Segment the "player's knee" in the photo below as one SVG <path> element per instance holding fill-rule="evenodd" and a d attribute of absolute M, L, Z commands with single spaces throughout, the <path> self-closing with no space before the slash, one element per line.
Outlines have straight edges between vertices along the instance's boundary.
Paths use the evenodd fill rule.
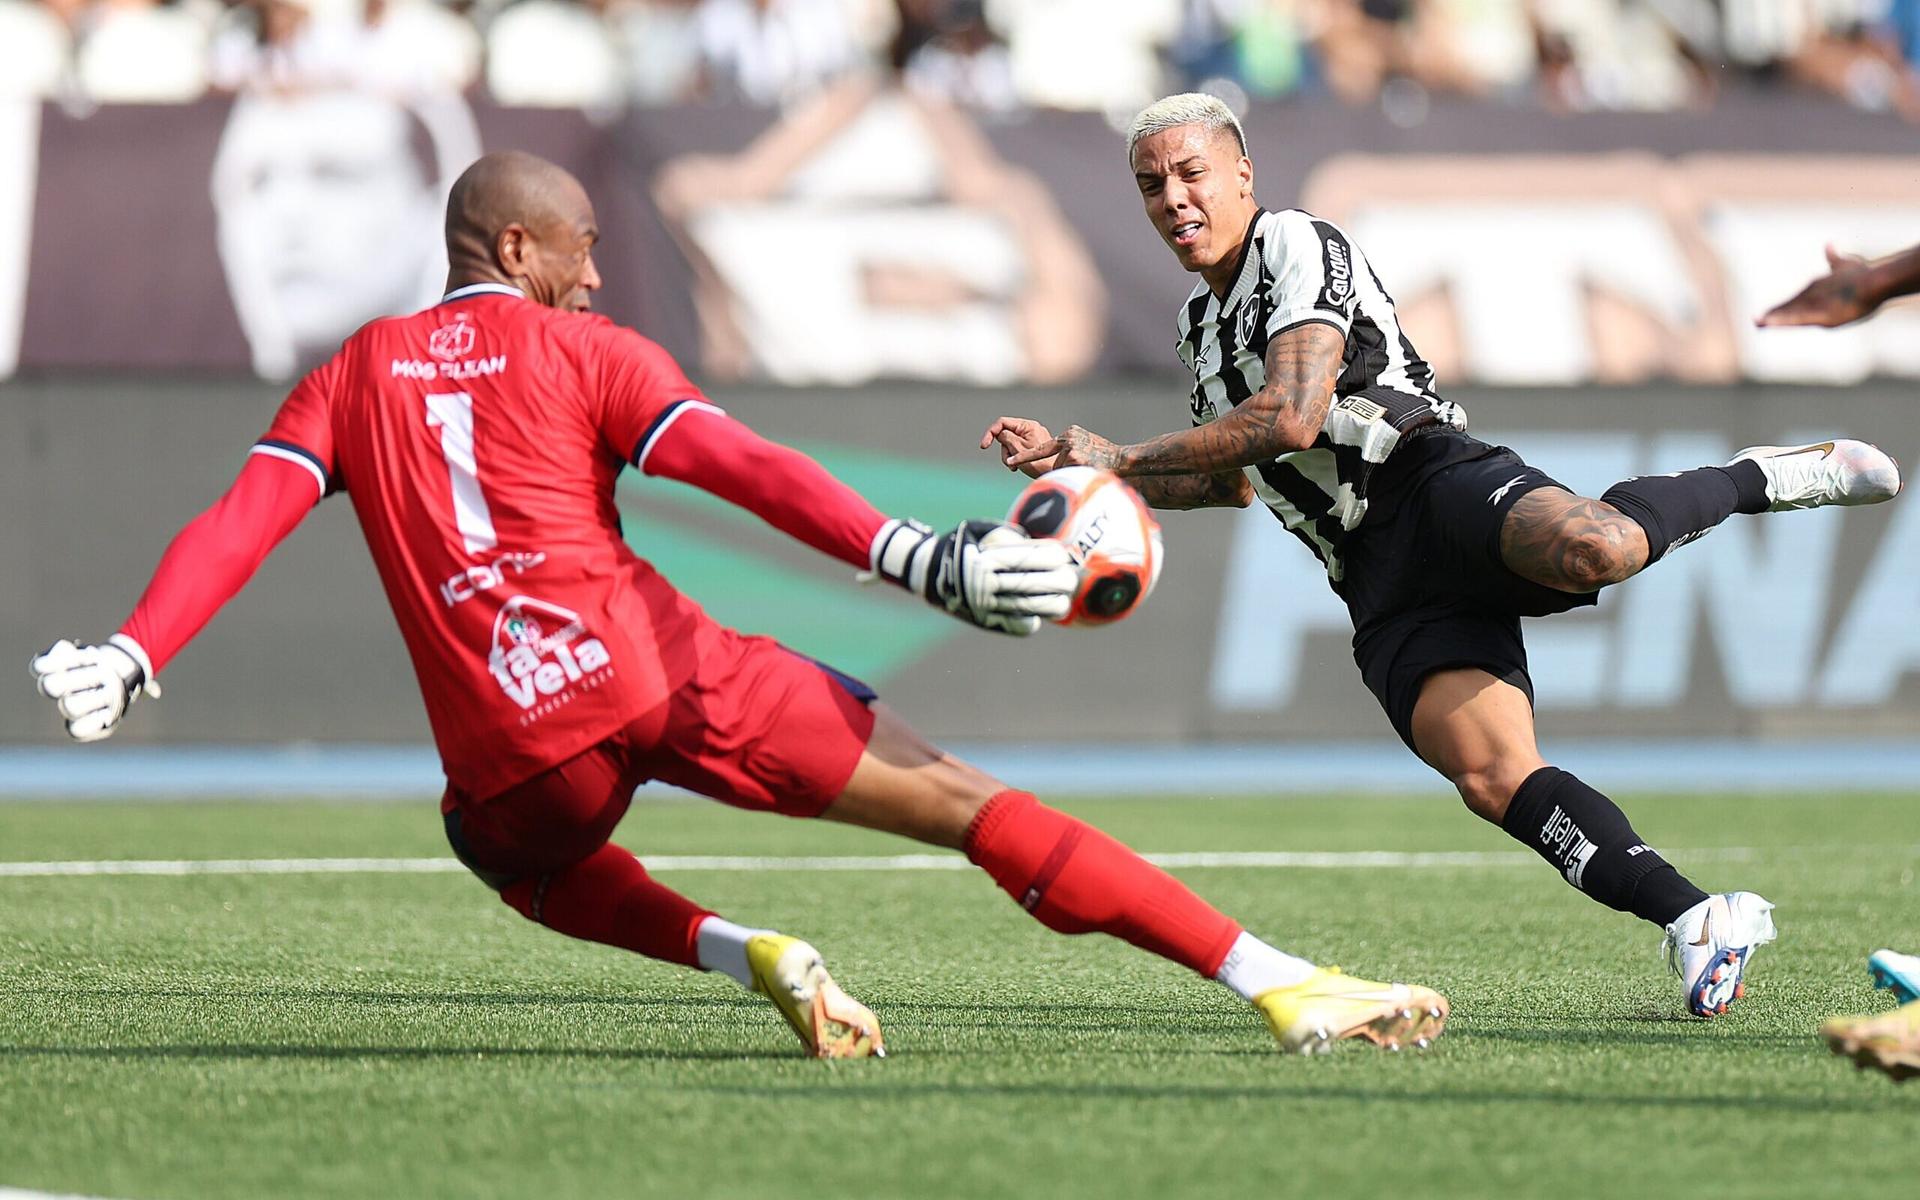
<path fill-rule="evenodd" d="M 496 892 L 504 895 L 507 889 L 522 877 L 512 874 L 489 871 L 470 862 L 462 864 L 478 879 Z"/>
<path fill-rule="evenodd" d="M 461 815 L 457 809 L 446 813 L 443 818 L 443 826 L 448 843 L 456 858 L 473 874 L 490 888 L 505 895 L 506 891 L 520 876 L 516 873 L 488 869 L 475 861 L 472 850 L 463 831 Z"/>
<path fill-rule="evenodd" d="M 933 802 L 927 809 L 932 828 L 926 840 L 954 848 L 963 848 L 966 833 L 982 807 L 994 796 L 1007 789 L 1006 785 L 974 767 L 956 760 L 948 760 L 933 782 Z"/>
<path fill-rule="evenodd" d="M 985 803 L 1007 787 L 986 773 L 930 744 L 883 706 L 875 706 L 878 718 L 873 734 L 846 788 L 821 815 L 829 819 L 881 830 L 939 846 L 961 849 L 970 825 Z"/>
<path fill-rule="evenodd" d="M 904 771 L 870 753 L 845 791 L 820 815 L 827 819 L 877 829 L 933 845 L 956 849 L 964 847 L 967 832 L 980 810 L 992 796 L 1005 789 L 988 775 L 950 757 L 919 761 Z"/>
<path fill-rule="evenodd" d="M 1517 778 L 1515 773 L 1496 761 L 1451 773 L 1450 778 L 1468 809 L 1486 821 L 1497 825 L 1502 823 L 1512 798 L 1524 780 L 1524 773 Z"/>
<path fill-rule="evenodd" d="M 505 881 L 495 888 L 502 901 L 529 920 L 539 924 L 544 924 L 541 910 L 548 884 L 548 876 L 515 878 Z"/>
<path fill-rule="evenodd" d="M 1455 775 L 1452 780 L 1467 808 L 1477 816 L 1496 824 L 1504 818 L 1507 801 L 1511 796 L 1502 797 L 1490 774 L 1482 772 L 1464 772 Z"/>

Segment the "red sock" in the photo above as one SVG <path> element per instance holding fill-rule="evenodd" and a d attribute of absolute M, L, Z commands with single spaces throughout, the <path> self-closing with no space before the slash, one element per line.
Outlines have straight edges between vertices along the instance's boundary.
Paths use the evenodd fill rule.
<path fill-rule="evenodd" d="M 698 968 L 696 933 L 701 922 L 712 913 L 652 879 L 634 854 L 609 842 L 584 860 L 550 874 L 515 881 L 501 892 L 503 899 L 524 916 L 569 936 L 619 947 L 658 959 Z"/>
<path fill-rule="evenodd" d="M 1039 803 L 1030 793 L 1008 790 L 993 796 L 974 818 L 965 840 L 966 855 L 1048 928 L 1064 933 L 1104 932 L 1210 977 L 1217 972 L 1242 928 L 1123 844 L 1083 822 Z"/>

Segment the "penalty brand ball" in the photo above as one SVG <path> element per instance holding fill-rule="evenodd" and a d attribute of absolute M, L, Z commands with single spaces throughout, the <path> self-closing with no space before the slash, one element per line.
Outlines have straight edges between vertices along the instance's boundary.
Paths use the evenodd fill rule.
<path fill-rule="evenodd" d="M 1030 536 L 1062 541 L 1079 567 L 1082 576 L 1069 613 L 1058 622 L 1064 625 L 1099 625 L 1121 620 L 1146 601 L 1157 581 L 1163 560 L 1162 531 L 1146 504 L 1134 489 L 1110 471 L 1076 465 L 1051 471 L 1032 481 L 1017 498 L 1007 518 Z"/>

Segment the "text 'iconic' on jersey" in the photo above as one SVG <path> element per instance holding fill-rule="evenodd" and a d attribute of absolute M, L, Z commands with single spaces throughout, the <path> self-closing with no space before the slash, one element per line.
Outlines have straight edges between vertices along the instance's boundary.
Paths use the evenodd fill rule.
<path fill-rule="evenodd" d="M 1195 377 L 1190 414 L 1195 427 L 1213 421 L 1259 391 L 1266 384 L 1265 359 L 1270 340 L 1286 331 L 1314 321 L 1334 327 L 1346 337 L 1344 360 L 1327 420 L 1313 447 L 1245 468 L 1261 500 L 1322 560 L 1334 582 L 1344 577 L 1339 546 L 1366 515 L 1366 479 L 1411 430 L 1436 423 L 1465 428 L 1465 413 L 1433 392 L 1433 372 L 1402 331 L 1391 299 L 1364 256 L 1336 225 L 1300 210 L 1260 211 L 1251 225 L 1234 281 L 1225 297 L 1216 297 L 1204 282 L 1196 286 L 1177 318 L 1179 355 Z"/>

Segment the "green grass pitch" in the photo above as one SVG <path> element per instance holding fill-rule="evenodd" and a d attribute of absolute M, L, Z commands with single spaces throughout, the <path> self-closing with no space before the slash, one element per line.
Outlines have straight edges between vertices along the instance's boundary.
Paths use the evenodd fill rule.
<path fill-rule="evenodd" d="M 0 1186 L 116 1197 L 395 1196 L 1548 1196 L 1914 1196 L 1920 1086 L 1897 1087 L 1827 1054 L 1813 1034 L 1823 1016 L 1890 1005 L 1868 987 L 1862 960 L 1880 944 L 1920 949 L 1920 811 L 1911 795 L 1830 797 L 1626 798 L 1639 827 L 1706 887 L 1757 889 L 1778 903 L 1782 940 L 1759 956 L 1745 1004 L 1711 1023 L 1682 1017 L 1652 928 L 1590 904 L 1535 861 L 1468 867 L 1186 870 L 1184 879 L 1270 941 L 1358 973 L 1422 980 L 1449 994 L 1456 1018 L 1433 1052 L 1391 1055 L 1353 1044 L 1322 1060 L 1283 1059 L 1252 1012 L 1223 990 L 1111 940 L 1050 935 L 975 872 L 679 871 L 662 877 L 725 914 L 814 939 L 843 984 L 880 1013 L 894 1055 L 882 1063 L 805 1061 L 772 1008 L 731 984 L 563 938 L 525 923 L 464 874 L 0 878 Z M 0 861 L 442 855 L 434 804 L 0 805 Z M 1427 798 L 1079 801 L 1068 806 L 1145 850 L 1494 850 L 1511 844 L 1437 793 Z M 617 838 L 644 854 L 886 854 L 912 846 L 856 831 L 670 801 L 638 803 Z"/>

